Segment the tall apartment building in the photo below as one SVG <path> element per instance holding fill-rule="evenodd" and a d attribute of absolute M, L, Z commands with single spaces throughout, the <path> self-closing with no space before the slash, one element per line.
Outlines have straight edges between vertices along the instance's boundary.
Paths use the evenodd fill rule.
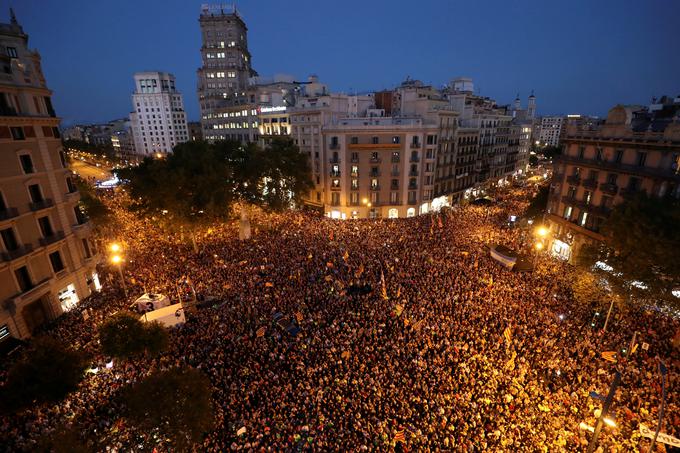
<path fill-rule="evenodd" d="M 235 123 L 235 117 L 224 116 L 223 113 L 239 113 L 238 122 L 248 121 L 249 130 L 253 121 L 250 112 L 254 109 L 247 106 L 243 109 L 228 110 L 231 107 L 249 104 L 247 93 L 250 78 L 258 74 L 251 67 L 251 57 L 248 48 L 246 24 L 234 6 L 218 4 L 220 5 L 203 5 L 199 19 L 202 38 L 201 56 L 202 66 L 197 72 L 198 84 L 197 91 L 205 140 L 225 139 L 224 133 L 215 132 L 225 128 L 230 123 Z M 245 119 L 241 113 L 242 110 L 246 111 Z"/>
<path fill-rule="evenodd" d="M 90 225 L 78 206 L 79 196 L 69 170 L 59 134 L 59 120 L 51 104 L 52 92 L 48 89 L 42 72 L 40 54 L 28 47 L 28 38 L 12 12 L 10 24 L 0 24 L 0 59 L 2 67 L 0 75 L 0 339 L 11 336 L 19 338 L 29 337 L 37 328 L 73 307 L 100 286 L 95 265 L 98 257 L 90 240 Z"/>
<path fill-rule="evenodd" d="M 550 246 L 552 253 L 565 259 L 571 259 L 577 255 L 581 246 L 586 243 L 604 240 L 599 232 L 601 224 L 608 216 L 613 207 L 640 190 L 651 196 L 667 196 L 680 197 L 680 98 L 664 98 L 649 107 L 619 105 L 611 109 L 604 124 L 597 129 L 590 124 L 570 126 L 563 141 L 563 153 L 556 158 L 546 219 L 551 227 L 552 238 Z"/>
<path fill-rule="evenodd" d="M 307 154 L 311 167 L 314 186 L 306 200 L 306 204 L 323 212 L 325 202 L 328 197 L 325 189 L 326 181 L 326 175 L 330 170 L 330 162 L 325 159 L 323 128 L 343 118 L 365 116 L 368 109 L 373 106 L 373 97 L 364 95 L 360 96 L 352 96 L 341 94 L 329 94 L 326 85 L 318 82 L 318 78 L 312 76 L 305 88 L 303 95 L 297 98 L 295 107 L 289 109 L 289 118 L 291 126 L 291 137 L 302 153 Z"/>
<path fill-rule="evenodd" d="M 167 72 L 139 72 L 134 75 L 135 85 L 135 91 L 132 96 L 133 110 L 130 114 L 130 118 L 136 153 L 142 156 L 151 156 L 158 153 L 165 154 L 171 152 L 175 145 L 189 140 L 187 121 L 181 94 L 175 89 L 175 76 Z"/>
<path fill-rule="evenodd" d="M 541 125 L 540 132 L 538 139 L 540 145 L 549 146 L 559 146 L 561 134 L 564 118 L 560 116 L 551 116 L 541 118 Z"/>

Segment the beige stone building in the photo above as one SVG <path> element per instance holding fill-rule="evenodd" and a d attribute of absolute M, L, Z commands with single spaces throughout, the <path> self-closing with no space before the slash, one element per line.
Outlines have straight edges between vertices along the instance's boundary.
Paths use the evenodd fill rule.
<path fill-rule="evenodd" d="M 51 103 L 52 92 L 48 89 L 41 69 L 39 52 L 28 49 L 28 38 L 12 13 L 11 24 L 0 24 L 0 59 L 2 66 L 0 73 L 0 338 L 30 336 L 37 328 L 73 307 L 100 286 L 96 270 L 97 255 L 90 239 L 90 225 L 78 206 L 79 196 L 68 168 L 58 129 L 59 123 Z"/>
<path fill-rule="evenodd" d="M 619 105 L 611 109 L 604 124 L 597 127 L 590 125 L 586 127 L 571 126 L 562 140 L 564 153 L 556 159 L 546 219 L 551 229 L 551 250 L 554 255 L 567 259 L 574 259 L 582 245 L 588 242 L 604 240 L 599 229 L 614 206 L 639 191 L 644 191 L 651 196 L 667 196 L 680 197 L 680 175 L 678 171 L 680 162 L 680 98 L 664 98 L 659 102 L 648 107 Z"/>

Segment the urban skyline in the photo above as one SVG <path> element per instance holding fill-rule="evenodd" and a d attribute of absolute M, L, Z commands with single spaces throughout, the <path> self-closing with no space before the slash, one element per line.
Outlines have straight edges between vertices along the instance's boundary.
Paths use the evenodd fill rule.
<path fill-rule="evenodd" d="M 409 21 L 423 25 L 384 32 L 389 26 L 403 20 L 405 8 L 378 2 L 359 7 L 354 5 L 312 7 L 306 2 L 298 2 L 283 10 L 259 9 L 252 3 L 236 4 L 248 25 L 253 68 L 265 77 L 284 72 L 304 81 L 310 73 L 318 74 L 333 92 L 366 92 L 394 87 L 409 76 L 439 88 L 457 76 L 473 77 L 479 94 L 497 99 L 500 104 L 510 104 L 518 91 L 524 100 L 533 88 L 539 100 L 539 115 L 577 113 L 603 116 L 616 103 L 647 104 L 651 97 L 675 93 L 673 83 L 680 75 L 680 63 L 663 59 L 679 52 L 671 21 L 678 4 L 661 0 L 657 9 L 628 2 L 624 5 L 605 2 L 565 11 L 531 2 L 516 6 L 494 5 L 499 13 L 485 19 L 483 28 L 478 19 L 486 13 L 480 6 L 431 2 L 408 13 Z M 79 2 L 39 5 L 31 0 L 13 6 L 20 21 L 31 31 L 31 45 L 43 54 L 44 69 L 55 92 L 55 108 L 62 114 L 63 124 L 103 121 L 128 115 L 132 73 L 149 70 L 167 71 L 176 75 L 178 90 L 184 93 L 189 121 L 199 119 L 195 72 L 201 63 L 197 51 L 201 39 L 198 21 L 200 2 L 175 2 L 161 9 L 159 2 L 146 2 L 131 9 L 104 10 L 110 7 Z M 349 22 L 354 24 L 350 35 L 341 27 Z M 57 40 L 49 39 L 48 31 L 64 38 Z M 607 54 L 607 66 L 599 65 L 603 54 Z M 303 26 L 291 26 L 303 19 Z M 106 18 L 88 22 L 90 17 Z M 429 52 L 419 52 L 426 45 Z M 359 67 L 350 62 L 362 62 Z"/>

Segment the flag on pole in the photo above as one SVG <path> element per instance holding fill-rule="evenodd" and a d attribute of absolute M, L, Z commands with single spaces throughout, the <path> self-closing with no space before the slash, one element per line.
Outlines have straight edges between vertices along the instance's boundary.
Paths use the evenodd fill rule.
<path fill-rule="evenodd" d="M 380 278 L 381 286 L 381 294 L 383 298 L 383 299 L 388 300 L 389 298 L 387 294 L 386 284 L 384 274 L 382 270 L 381 271 L 381 280 Z"/>
<path fill-rule="evenodd" d="M 274 286 L 272 282 L 266 282 L 265 285 L 265 287 L 272 287 Z"/>
<path fill-rule="evenodd" d="M 297 319 L 298 323 L 302 322 L 303 318 L 302 312 L 298 311 L 295 313 L 296 321 Z"/>
<path fill-rule="evenodd" d="M 511 340 L 512 342 L 511 333 L 511 329 L 509 325 L 505 330 L 504 329 L 503 335 L 506 341 L 508 347 L 509 345 L 510 347 Z"/>
<path fill-rule="evenodd" d="M 616 352 L 614 351 L 605 351 L 601 353 L 601 357 L 605 360 L 615 363 L 617 362 L 616 356 Z"/>
<path fill-rule="evenodd" d="M 403 429 L 402 429 L 398 431 L 397 431 L 394 437 L 394 441 L 397 442 L 405 443 L 405 434 Z"/>
<path fill-rule="evenodd" d="M 264 326 L 263 326 L 259 328 L 256 333 L 257 337 L 262 337 L 264 336 L 266 331 L 266 327 Z"/>
<path fill-rule="evenodd" d="M 398 304 L 396 304 L 395 309 L 395 313 L 397 317 L 401 316 L 402 313 L 404 308 L 402 305 Z"/>
<path fill-rule="evenodd" d="M 349 256 L 349 254 L 347 250 L 346 249 L 343 255 L 343 261 L 344 259 L 345 263 L 347 263 Z"/>

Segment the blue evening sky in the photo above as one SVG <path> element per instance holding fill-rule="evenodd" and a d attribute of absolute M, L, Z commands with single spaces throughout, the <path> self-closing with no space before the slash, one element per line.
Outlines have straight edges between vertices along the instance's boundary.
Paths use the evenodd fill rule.
<path fill-rule="evenodd" d="M 254 67 L 261 75 L 290 74 L 302 81 L 313 72 L 334 91 L 370 91 L 392 87 L 409 76 L 440 87 L 456 76 L 473 77 L 477 92 L 510 104 L 518 91 L 524 103 L 531 90 L 535 90 L 539 115 L 576 113 L 602 115 L 616 103 L 647 104 L 653 95 L 680 95 L 680 0 L 579 0 L 565 1 L 493 0 L 360 0 L 279 0 L 241 0 L 236 3 L 249 28 L 249 44 Z M 8 7 L 13 5 L 19 21 L 30 36 L 29 46 L 40 51 L 49 87 L 54 91 L 54 106 L 65 123 L 104 121 L 128 115 L 131 108 L 132 76 L 135 71 L 160 70 L 174 73 L 191 121 L 199 119 L 195 73 L 200 64 L 199 0 L 1 0 L 3 22 L 9 21 Z"/>

